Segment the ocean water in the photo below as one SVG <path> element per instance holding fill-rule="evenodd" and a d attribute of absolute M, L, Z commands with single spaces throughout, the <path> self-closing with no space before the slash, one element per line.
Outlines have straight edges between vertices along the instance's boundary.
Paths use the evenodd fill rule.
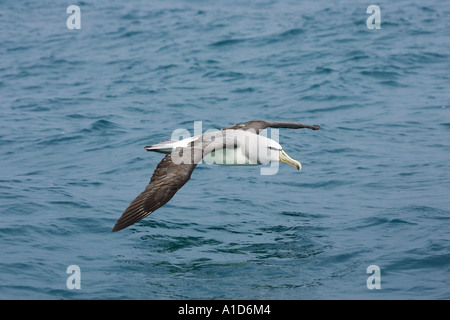
<path fill-rule="evenodd" d="M 450 299 L 450 178 L 449 174 L 450 134 L 450 8 L 439 1 L 279 1 L 80 1 L 81 30 L 66 27 L 68 1 L 0 1 L 0 299 Z M 203 132 L 257 119 L 321 124 L 321 131 L 279 129 L 279 141 L 289 155 L 303 163 L 302 173 L 284 164 L 275 175 L 261 175 L 259 167 L 198 166 L 189 181 L 170 202 L 142 221 L 117 233 L 110 231 L 128 204 L 144 189 L 163 155 L 144 151 L 143 146 L 170 138 L 177 127 L 193 133 L 194 121 L 201 121 Z M 367 9 L 373 3 L 381 10 L 381 29 L 367 29 Z M 81 289 L 69 289 L 67 267 L 78 265 Z M 366 272 L 370 265 L 379 266 L 379 273 Z M 367 280 L 381 288 L 368 289 Z"/>

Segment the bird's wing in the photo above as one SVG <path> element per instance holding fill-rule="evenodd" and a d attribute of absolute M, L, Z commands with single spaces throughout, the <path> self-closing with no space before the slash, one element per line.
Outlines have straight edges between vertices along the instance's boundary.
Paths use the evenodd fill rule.
<path fill-rule="evenodd" d="M 114 232 L 125 228 L 141 220 L 149 215 L 154 211 L 167 203 L 184 184 L 189 180 L 192 173 L 196 166 L 196 162 L 188 163 L 183 163 L 177 164 L 172 161 L 172 154 L 167 154 L 158 165 L 149 183 L 145 189 L 128 207 L 123 213 L 116 223 L 112 231 Z"/>
<path fill-rule="evenodd" d="M 193 171 L 202 158 L 214 150 L 220 150 L 230 145 L 225 134 L 220 131 L 203 134 L 201 139 L 196 139 L 190 143 L 189 147 L 178 148 L 164 157 L 155 170 L 151 179 L 148 185 L 145 189 L 126 209 L 116 223 L 112 231 L 119 231 L 143 219 L 168 202 L 175 194 L 190 178 Z M 234 143 L 234 139 L 231 139 L 231 143 Z"/>
<path fill-rule="evenodd" d="M 256 120 L 252 120 L 254 121 L 250 121 L 243 123 L 237 124 L 231 127 L 224 129 L 245 130 L 243 131 L 250 130 L 256 131 L 254 132 L 258 134 L 263 130 L 269 127 L 274 128 L 284 128 L 297 129 L 306 128 L 314 130 L 320 129 L 320 125 L 307 125 L 299 123 L 293 122 L 266 121 Z"/>

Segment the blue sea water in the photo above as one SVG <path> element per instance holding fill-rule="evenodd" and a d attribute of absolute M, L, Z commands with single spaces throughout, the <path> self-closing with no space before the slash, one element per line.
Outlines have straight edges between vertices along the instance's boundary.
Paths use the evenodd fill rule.
<path fill-rule="evenodd" d="M 450 134 L 450 8 L 439 1 L 246 1 L 76 1 L 0 1 L 0 299 L 450 299 L 450 179 L 449 172 Z M 275 175 L 260 175 L 260 168 L 199 165 L 188 182 L 170 202 L 139 223 L 114 234 L 110 231 L 128 204 L 144 189 L 162 155 L 145 152 L 143 146 L 170 138 L 174 129 L 183 128 L 193 133 L 194 121 L 202 121 L 203 131 L 255 119 L 289 121 L 321 125 L 321 131 L 280 129 L 279 141 L 289 155 L 303 163 L 302 173 L 284 164 Z M 73 3 L 81 8 L 81 29 L 68 30 L 66 8 Z M 376 3 L 381 9 L 381 29 L 368 30 L 366 9 Z M 67 288 L 67 266 L 80 267 L 81 290 Z M 368 289 L 368 266 L 378 265 L 381 289 Z"/>

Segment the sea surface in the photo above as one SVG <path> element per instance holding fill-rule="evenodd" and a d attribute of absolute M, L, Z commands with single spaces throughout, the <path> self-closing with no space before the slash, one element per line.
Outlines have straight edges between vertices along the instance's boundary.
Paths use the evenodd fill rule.
<path fill-rule="evenodd" d="M 439 1 L 240 1 L 105 1 L 2 1 L 0 10 L 0 299 L 450 299 L 450 7 Z M 195 123 L 204 131 L 226 127 L 249 120 L 293 121 L 321 125 L 321 131 L 279 129 L 279 142 L 289 155 L 303 164 L 301 173 L 283 163 L 275 175 L 261 175 L 260 167 L 235 167 L 199 165 L 188 182 L 171 201 L 140 222 L 115 234 L 110 231 L 126 207 L 144 189 L 163 154 L 145 152 L 143 146 L 171 138 L 175 129 L 187 129 L 193 136 Z M 372 4 L 380 6 L 381 29 L 369 29 L 367 7 Z M 81 29 L 68 29 L 69 4 L 80 6 Z M 74 264 L 80 272 L 66 272 Z"/>

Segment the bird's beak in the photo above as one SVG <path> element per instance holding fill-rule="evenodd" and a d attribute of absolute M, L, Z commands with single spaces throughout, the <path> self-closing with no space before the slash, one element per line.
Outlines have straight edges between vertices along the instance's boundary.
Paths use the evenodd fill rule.
<path fill-rule="evenodd" d="M 298 170 L 299 171 L 300 171 L 302 167 L 300 162 L 295 160 L 291 158 L 286 154 L 284 150 L 281 150 L 279 154 L 279 159 L 280 161 L 292 166 Z"/>

